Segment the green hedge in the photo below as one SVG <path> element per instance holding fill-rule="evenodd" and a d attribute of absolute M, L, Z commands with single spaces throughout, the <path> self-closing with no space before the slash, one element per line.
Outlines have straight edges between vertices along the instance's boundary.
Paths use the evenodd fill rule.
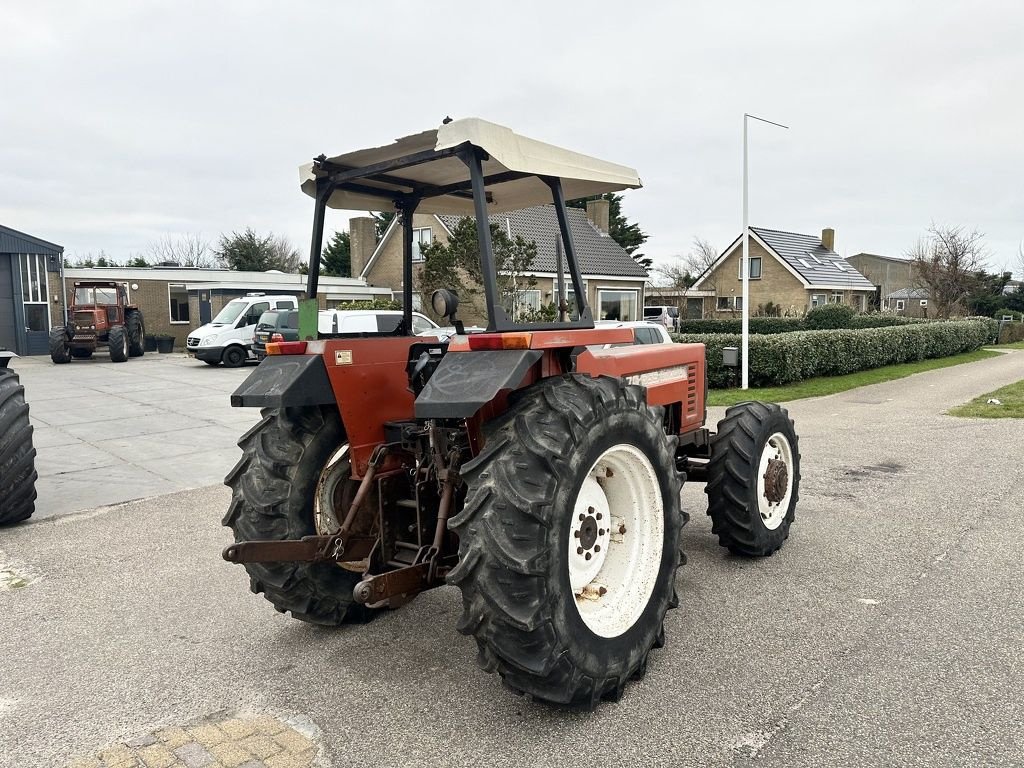
<path fill-rule="evenodd" d="M 741 334 L 741 319 L 720 319 L 710 318 L 708 319 L 698 319 L 684 320 L 680 322 L 679 334 Z M 803 318 L 750 317 L 749 322 L 750 334 L 779 334 L 805 329 Z"/>
<path fill-rule="evenodd" d="M 1010 322 L 1002 324 L 999 332 L 998 341 L 1001 344 L 1014 343 L 1020 341 L 1024 341 L 1024 322 Z"/>
<path fill-rule="evenodd" d="M 750 337 L 750 384 L 756 387 L 783 385 L 819 376 L 835 376 L 895 364 L 954 355 L 976 349 L 989 342 L 992 330 L 984 318 L 928 323 L 907 323 L 897 327 L 803 331 Z M 741 346 L 741 337 L 737 334 L 682 334 L 674 337 L 676 341 L 705 343 L 709 385 L 714 389 L 735 386 L 737 372 L 722 365 L 722 347 Z"/>

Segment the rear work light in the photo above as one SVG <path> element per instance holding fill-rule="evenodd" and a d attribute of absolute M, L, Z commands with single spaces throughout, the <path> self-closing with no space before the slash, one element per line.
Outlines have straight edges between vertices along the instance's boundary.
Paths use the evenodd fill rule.
<path fill-rule="evenodd" d="M 496 350 L 529 349 L 532 338 L 532 333 L 500 333 L 486 334 L 468 334 L 469 349 L 474 350 Z"/>
<path fill-rule="evenodd" d="M 271 342 L 266 345 L 266 355 L 301 355 L 306 353 L 307 345 L 307 341 L 283 341 L 281 342 Z"/>

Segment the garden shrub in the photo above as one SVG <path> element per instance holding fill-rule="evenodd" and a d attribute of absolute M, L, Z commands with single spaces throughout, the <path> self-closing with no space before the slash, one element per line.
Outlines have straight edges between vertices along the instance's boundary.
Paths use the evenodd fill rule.
<path fill-rule="evenodd" d="M 689 334 L 741 334 L 741 319 L 725 318 L 709 318 L 707 319 L 694 319 L 681 321 L 679 332 Z M 750 334 L 772 334 L 785 333 L 804 329 L 803 318 L 769 317 L 749 317 Z"/>
<path fill-rule="evenodd" d="M 1000 329 L 998 339 L 998 343 L 1002 344 L 1006 344 L 1024 341 L 1024 322 L 1010 322 L 1004 323 Z"/>
<path fill-rule="evenodd" d="M 855 314 L 853 307 L 843 304 L 831 303 L 812 308 L 804 318 L 806 329 L 811 330 L 832 329 L 849 328 L 851 321 Z"/>
<path fill-rule="evenodd" d="M 749 378 L 752 386 L 759 387 L 783 385 L 818 376 L 835 376 L 895 364 L 949 356 L 974 350 L 989 342 L 992 320 L 985 318 L 972 318 L 963 320 L 921 323 L 906 323 L 896 326 L 859 329 L 835 329 L 799 331 L 782 334 L 751 335 Z M 681 334 L 673 337 L 676 341 L 705 344 L 709 386 L 713 388 L 735 387 L 737 372 L 722 365 L 722 347 L 742 345 L 739 334 Z"/>

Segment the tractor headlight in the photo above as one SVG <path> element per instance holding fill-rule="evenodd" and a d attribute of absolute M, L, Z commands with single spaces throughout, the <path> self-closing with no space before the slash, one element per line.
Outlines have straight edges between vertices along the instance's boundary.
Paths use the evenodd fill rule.
<path fill-rule="evenodd" d="M 211 335 L 203 338 L 200 342 L 199 346 L 204 347 L 213 345 L 216 339 L 216 335 Z"/>

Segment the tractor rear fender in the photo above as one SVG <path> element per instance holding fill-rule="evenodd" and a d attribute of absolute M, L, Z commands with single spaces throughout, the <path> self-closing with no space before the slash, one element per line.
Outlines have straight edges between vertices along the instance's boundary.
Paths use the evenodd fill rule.
<path fill-rule="evenodd" d="M 15 353 L 5 350 L 0 350 L 0 368 L 7 368 L 9 362 L 11 358 L 19 357 Z"/>
<path fill-rule="evenodd" d="M 503 390 L 518 388 L 532 366 L 540 360 L 544 353 L 538 349 L 512 349 L 450 353 L 445 355 L 415 402 L 415 417 L 420 418 L 468 418 L 474 415 L 481 407 L 490 402 Z"/>
<path fill-rule="evenodd" d="M 231 406 L 239 407 L 279 408 L 336 404 L 336 400 L 327 373 L 323 357 L 319 355 L 278 355 L 267 357 L 230 396 Z"/>

